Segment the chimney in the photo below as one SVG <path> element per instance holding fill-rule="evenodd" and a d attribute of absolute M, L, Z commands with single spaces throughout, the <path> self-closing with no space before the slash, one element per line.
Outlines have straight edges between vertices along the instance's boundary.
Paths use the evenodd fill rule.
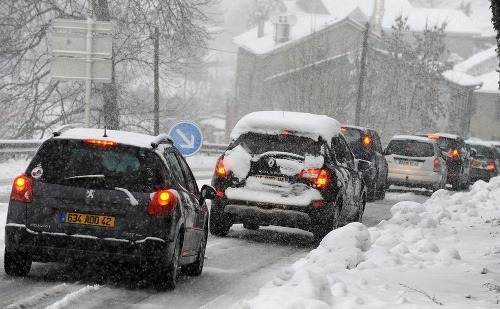
<path fill-rule="evenodd" d="M 277 24 L 276 22 L 276 27 L 275 40 L 276 44 L 287 42 L 290 38 L 290 24 L 288 20 L 288 16 L 286 15 L 283 15 L 279 16 Z"/>
<path fill-rule="evenodd" d="M 258 22 L 258 32 L 257 37 L 259 38 L 263 36 L 264 36 L 264 24 L 265 22 L 263 18 L 260 18 Z"/>

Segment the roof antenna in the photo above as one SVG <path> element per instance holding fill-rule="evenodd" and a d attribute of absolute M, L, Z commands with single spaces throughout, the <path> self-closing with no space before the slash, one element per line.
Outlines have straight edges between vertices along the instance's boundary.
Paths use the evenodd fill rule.
<path fill-rule="evenodd" d="M 106 133 L 106 131 L 107 127 L 105 125 L 104 127 L 104 133 L 103 137 L 108 137 Z"/>

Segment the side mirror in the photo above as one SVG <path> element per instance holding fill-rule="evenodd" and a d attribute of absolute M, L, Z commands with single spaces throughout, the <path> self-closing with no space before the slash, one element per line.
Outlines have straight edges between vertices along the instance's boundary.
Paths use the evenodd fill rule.
<path fill-rule="evenodd" d="M 358 158 L 357 163 L 358 171 L 365 171 L 371 168 L 371 162 L 365 160 L 359 159 Z"/>
<path fill-rule="evenodd" d="M 203 185 L 200 191 L 200 204 L 201 204 L 207 199 L 212 199 L 216 197 L 216 192 L 214 188 L 211 186 L 206 184 L 204 185 Z"/>
<path fill-rule="evenodd" d="M 475 157 L 477 154 L 477 150 L 475 148 L 471 148 L 470 151 L 470 156 Z"/>

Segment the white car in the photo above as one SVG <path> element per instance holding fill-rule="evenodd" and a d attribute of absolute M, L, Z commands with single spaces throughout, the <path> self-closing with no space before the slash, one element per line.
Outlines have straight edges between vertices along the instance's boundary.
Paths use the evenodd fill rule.
<path fill-rule="evenodd" d="M 394 185 L 413 187 L 426 188 L 435 191 L 446 188 L 447 174 L 447 169 L 445 161 L 440 150 L 435 141 L 429 138 L 425 137 L 405 135 L 397 135 L 392 138 L 384 152 L 388 165 L 388 183 Z"/>

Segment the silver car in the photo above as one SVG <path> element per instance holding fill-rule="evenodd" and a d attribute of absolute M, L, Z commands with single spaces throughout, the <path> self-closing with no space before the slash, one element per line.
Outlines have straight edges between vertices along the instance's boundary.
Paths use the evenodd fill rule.
<path fill-rule="evenodd" d="M 447 179 L 447 166 L 440 150 L 435 141 L 426 137 L 403 135 L 397 135 L 392 138 L 384 152 L 388 165 L 388 184 L 410 187 L 426 188 L 433 191 L 445 188 Z"/>

